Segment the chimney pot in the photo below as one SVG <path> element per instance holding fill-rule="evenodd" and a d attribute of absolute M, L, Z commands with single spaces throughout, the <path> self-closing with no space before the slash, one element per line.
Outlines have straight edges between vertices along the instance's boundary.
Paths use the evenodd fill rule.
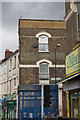
<path fill-rule="evenodd" d="M 6 49 L 5 54 L 5 59 L 13 52 L 8 50 L 10 49 Z"/>

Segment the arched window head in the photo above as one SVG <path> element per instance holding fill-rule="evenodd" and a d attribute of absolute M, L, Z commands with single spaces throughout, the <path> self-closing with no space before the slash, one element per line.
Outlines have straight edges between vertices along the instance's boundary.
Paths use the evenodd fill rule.
<path fill-rule="evenodd" d="M 49 39 L 51 36 L 51 34 L 43 31 L 44 32 L 40 32 L 36 34 L 36 36 L 37 38 L 42 35 L 46 35 Z"/>

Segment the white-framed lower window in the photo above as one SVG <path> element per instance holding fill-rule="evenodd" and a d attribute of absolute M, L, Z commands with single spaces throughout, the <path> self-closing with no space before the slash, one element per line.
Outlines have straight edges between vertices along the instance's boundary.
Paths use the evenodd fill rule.
<path fill-rule="evenodd" d="M 41 52 L 48 52 L 49 51 L 48 48 L 48 37 L 46 35 L 43 35 L 39 36 L 39 46 L 38 51 Z"/>
<path fill-rule="evenodd" d="M 16 86 L 16 78 L 14 78 L 14 86 Z"/>
<path fill-rule="evenodd" d="M 3 86 L 4 88 L 4 94 L 7 94 L 7 83 L 5 81 L 3 85 L 5 86 Z"/>
<path fill-rule="evenodd" d="M 49 64 L 47 63 L 41 63 L 39 67 L 39 79 L 42 80 L 49 80 Z"/>

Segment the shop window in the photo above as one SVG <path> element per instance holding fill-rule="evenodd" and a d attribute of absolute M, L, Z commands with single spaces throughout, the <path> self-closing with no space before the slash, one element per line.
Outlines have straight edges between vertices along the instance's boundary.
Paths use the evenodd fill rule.
<path fill-rule="evenodd" d="M 78 93 L 76 92 L 77 93 L 72 93 L 71 96 L 71 117 L 74 118 L 79 118 L 79 108 L 78 104 L 79 106 L 78 101 Z"/>

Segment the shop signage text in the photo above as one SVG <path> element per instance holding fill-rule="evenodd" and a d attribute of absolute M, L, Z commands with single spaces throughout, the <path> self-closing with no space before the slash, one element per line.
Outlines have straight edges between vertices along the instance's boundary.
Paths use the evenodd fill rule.
<path fill-rule="evenodd" d="M 66 57 L 66 77 L 68 77 L 75 74 L 80 72 L 80 46 L 74 50 L 68 55 Z"/>

